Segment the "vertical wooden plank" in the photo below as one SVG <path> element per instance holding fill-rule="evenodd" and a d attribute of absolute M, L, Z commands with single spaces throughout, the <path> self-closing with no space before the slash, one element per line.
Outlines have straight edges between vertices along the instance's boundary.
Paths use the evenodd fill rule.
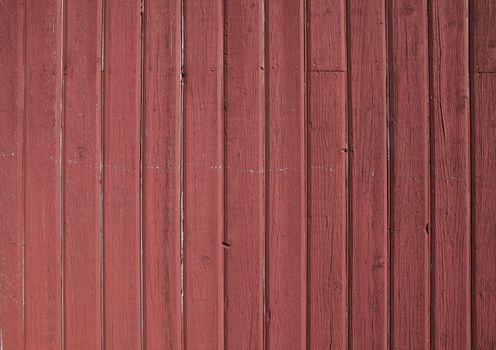
<path fill-rule="evenodd" d="M 26 349 L 60 349 L 62 344 L 61 251 L 60 214 L 61 210 L 60 146 L 60 130 L 62 74 L 62 4 L 61 0 L 42 1 L 26 1 L 25 64 L 26 89 L 25 104 L 25 156 L 24 160 L 25 178 L 25 326 Z"/>
<path fill-rule="evenodd" d="M 472 30 L 473 28 L 471 39 L 473 47 L 473 54 L 475 72 L 480 73 L 496 73 L 496 32 L 494 28 L 493 22 L 496 17 L 496 7 L 494 1 L 488 0 L 478 0 L 476 1 L 471 1 L 472 7 L 471 9 L 473 17 Z"/>
<path fill-rule="evenodd" d="M 141 21 L 140 14 L 140 2 L 133 0 L 120 1 L 116 0 L 106 0 L 105 5 L 105 22 L 104 105 L 103 158 L 104 172 L 103 176 L 104 258 L 104 344 L 106 349 L 137 349 L 141 348 L 140 285 L 140 89 L 140 52 Z"/>
<path fill-rule="evenodd" d="M 390 117 L 389 121 L 390 139 L 390 224 L 391 249 L 391 348 L 425 349 L 429 348 L 429 272 L 430 266 L 429 241 L 429 81 L 427 1 L 407 0 L 390 1 L 389 8 L 389 38 L 390 42 L 389 65 Z"/>
<path fill-rule="evenodd" d="M 489 0 L 473 2 L 472 14 L 473 18 L 471 36 L 473 53 L 472 89 L 472 130 L 473 134 L 472 165 L 473 176 L 472 180 L 473 228 L 473 257 L 472 278 L 474 282 L 472 289 L 474 303 L 472 312 L 474 316 L 472 320 L 474 333 L 472 347 L 478 349 L 493 349 L 496 345 L 496 315 L 494 311 L 496 307 L 496 256 L 496 215 L 496 184 L 494 177 L 496 166 L 496 54 L 495 46 L 496 38 L 493 28 L 496 15 L 496 3 Z"/>
<path fill-rule="evenodd" d="M 269 349 L 306 349 L 306 272 L 307 268 L 306 253 L 306 180 L 305 117 L 304 2 L 275 0 L 266 2 L 266 88 L 266 139 L 266 206 L 267 236 L 266 269 L 267 345 Z"/>
<path fill-rule="evenodd" d="M 432 119 L 432 183 L 433 187 L 432 200 L 433 235 L 432 240 L 433 258 L 432 305 L 433 316 L 432 327 L 433 333 L 432 341 L 435 348 L 470 348 L 470 187 L 469 144 L 470 122 L 469 118 L 468 43 L 468 4 L 467 0 L 447 1 L 436 0 L 431 3 L 432 37 Z"/>
<path fill-rule="evenodd" d="M 24 345 L 23 300 L 23 249 L 24 237 L 23 222 L 24 218 L 23 195 L 23 143 L 24 99 L 24 3 L 14 0 L 0 2 L 0 5 L 0 84 L 0 118 L 0 270 L 0 343 L 4 349 L 22 349 Z"/>
<path fill-rule="evenodd" d="M 101 334 L 100 231 L 100 183 L 101 139 L 101 42 L 102 4 L 100 0 L 85 2 L 65 0 L 64 17 L 65 26 L 64 37 L 64 105 L 63 134 L 63 247 L 64 317 L 64 346 L 71 349 L 79 348 L 96 349 L 101 345 Z"/>
<path fill-rule="evenodd" d="M 346 127 L 347 77 L 345 17 L 346 11 L 346 4 L 344 0 L 313 0 L 308 2 L 309 10 L 307 39 L 308 43 L 308 63 L 310 70 L 308 77 L 309 105 L 308 119 L 309 155 L 309 203 L 308 274 L 308 303 L 308 344 L 311 349 L 343 349 L 347 347 L 347 231 L 346 164 L 347 134 Z"/>
<path fill-rule="evenodd" d="M 264 259 L 264 197 L 263 168 L 264 164 L 263 151 L 263 103 L 264 89 L 263 85 L 264 71 L 263 52 L 263 0 L 248 1 L 237 0 L 225 2 L 225 74 L 226 162 L 225 167 L 226 185 L 226 211 L 225 215 L 226 231 L 224 246 L 225 252 L 225 349 L 263 349 L 263 314 L 264 306 L 263 297 L 264 283 L 263 279 Z"/>
<path fill-rule="evenodd" d="M 388 279 L 387 256 L 387 169 L 386 146 L 386 54 L 385 31 L 385 3 L 381 0 L 361 0 L 348 2 L 348 11 L 350 51 L 350 68 L 349 80 L 351 93 L 350 110 L 350 177 L 351 285 L 351 313 L 350 338 L 353 348 L 385 349 L 387 345 L 387 283 Z"/>
<path fill-rule="evenodd" d="M 142 166 L 143 182 L 142 214 L 143 236 L 143 332 L 145 348 L 158 348 L 181 349 L 181 273 L 180 250 L 180 136 L 181 80 L 180 76 L 181 62 L 181 4 L 179 0 L 165 2 L 158 0 L 145 1 L 144 18 L 143 80 L 143 162 Z"/>
<path fill-rule="evenodd" d="M 496 111 L 496 78 L 495 74 L 475 73 L 474 80 L 474 148 L 474 216 L 474 260 L 475 266 L 473 271 L 474 277 L 474 307 L 475 317 L 473 321 L 475 330 L 473 348 L 480 349 L 492 349 L 496 344 L 496 316 L 494 311 L 496 307 L 496 296 L 494 292 L 496 285 L 496 239 L 495 235 L 496 225 L 495 215 L 496 209 L 494 171 L 496 164 L 496 139 L 495 135 L 496 123 L 495 119 Z"/>
<path fill-rule="evenodd" d="M 183 175 L 184 179 L 184 263 L 183 267 L 184 301 L 184 337 L 186 349 L 206 348 L 211 349 L 221 349 L 223 345 L 223 251 L 222 244 L 224 228 L 224 130 L 223 103 L 223 9 L 221 0 L 212 1 L 204 0 L 184 0 L 185 45 L 184 61 L 184 111 L 183 115 L 184 133 Z"/>

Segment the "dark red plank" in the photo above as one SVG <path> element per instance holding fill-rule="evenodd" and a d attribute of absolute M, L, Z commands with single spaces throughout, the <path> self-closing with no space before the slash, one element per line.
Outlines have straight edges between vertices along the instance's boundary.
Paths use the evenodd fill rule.
<path fill-rule="evenodd" d="M 387 284 L 388 280 L 387 215 L 386 90 L 386 76 L 385 5 L 383 0 L 356 0 L 348 3 L 350 71 L 349 80 L 351 93 L 349 126 L 350 134 L 350 189 L 350 245 L 351 299 L 350 342 L 354 349 L 385 349 L 387 345 Z"/>
<path fill-rule="evenodd" d="M 496 227 L 496 223 L 494 215 L 496 204 L 494 196 L 496 189 L 494 181 L 494 169 L 496 165 L 495 142 L 494 130 L 495 126 L 494 116 L 496 112 L 496 106 L 494 98 L 496 91 L 496 76 L 492 74 L 483 74 L 475 73 L 474 82 L 474 150 L 474 213 L 475 217 L 474 238 L 475 255 L 474 260 L 475 264 L 474 268 L 475 280 L 474 290 L 475 310 L 474 328 L 475 348 L 480 349 L 491 349 L 496 343 L 496 332 L 495 328 L 496 316 L 494 312 L 496 305 L 496 299 L 493 291 L 496 285 L 496 260 L 494 252 L 496 251 L 496 240 L 494 234 Z"/>
<path fill-rule="evenodd" d="M 25 142 L 24 146 L 25 196 L 25 216 L 24 221 L 25 243 L 25 295 L 25 346 L 29 349 L 60 349 L 62 340 L 61 235 L 60 228 L 61 224 L 60 137 L 62 94 L 62 1 L 58 0 L 40 1 L 26 1 L 25 64 Z"/>
<path fill-rule="evenodd" d="M 470 126 L 469 111 L 468 57 L 468 2 L 464 0 L 448 1 L 435 0 L 431 3 L 432 51 L 432 131 L 431 152 L 432 176 L 432 274 L 432 342 L 435 348 L 455 349 L 470 348 L 470 188 L 469 141 Z"/>
<path fill-rule="evenodd" d="M 473 305 L 475 314 L 474 325 L 474 349 L 493 349 L 496 343 L 496 313 L 496 296 L 493 291 L 496 287 L 496 258 L 495 254 L 496 248 L 496 221 L 495 217 L 496 207 L 496 199 L 494 195 L 496 188 L 494 177 L 496 162 L 496 141 L 495 132 L 496 122 L 494 118 L 496 114 L 496 74 L 475 73 L 474 80 L 474 113 L 473 117 L 474 125 L 474 162 L 473 166 L 474 182 L 474 255 L 474 289 L 473 289 L 475 305 Z"/>
<path fill-rule="evenodd" d="M 155 0 L 145 1 L 144 16 L 143 78 L 143 156 L 142 171 L 143 195 L 142 202 L 143 256 L 143 332 L 145 348 L 158 348 L 181 349 L 181 274 L 180 249 L 180 135 L 181 83 L 180 79 L 181 51 L 181 6 L 179 0 L 166 2 Z"/>
<path fill-rule="evenodd" d="M 491 0 L 471 0 L 473 20 L 472 29 L 472 35 L 471 40 L 473 47 L 473 53 L 472 53 L 475 72 L 484 73 L 496 73 L 496 32 L 494 29 L 494 21 L 496 17 L 496 4 Z"/>
<path fill-rule="evenodd" d="M 68 348 L 97 349 L 101 344 L 101 323 L 100 242 L 100 172 L 101 150 L 101 45 L 102 4 L 100 0 L 88 2 L 66 0 L 64 11 L 65 28 L 64 35 L 65 56 L 64 61 L 64 108 L 63 131 L 63 252 L 64 294 L 64 345 Z"/>
<path fill-rule="evenodd" d="M 121 1 L 115 0 L 106 0 L 105 5 L 105 31 L 104 94 L 103 157 L 103 199 L 104 289 L 104 344 L 106 349 L 137 349 L 141 348 L 140 239 L 140 72 L 140 41 L 141 29 L 140 2 L 132 0 Z"/>
<path fill-rule="evenodd" d="M 473 20 L 471 36 L 474 51 L 472 53 L 474 67 L 472 73 L 472 130 L 473 134 L 472 165 L 473 177 L 472 181 L 473 227 L 473 258 L 472 276 L 473 280 L 472 293 L 474 302 L 472 312 L 474 316 L 472 320 L 473 338 L 472 347 L 478 349 L 493 349 L 496 345 L 496 293 L 496 234 L 496 183 L 494 179 L 496 164 L 496 61 L 494 22 L 496 15 L 496 3 L 489 0 L 473 1 Z"/>
<path fill-rule="evenodd" d="M 308 287 L 309 299 L 309 332 L 308 341 L 312 349 L 339 349 L 346 348 L 347 340 L 347 298 L 346 207 L 346 139 L 346 72 L 310 72 L 309 77 L 309 134 L 310 160 L 309 179 L 310 183 L 309 236 L 309 283 Z"/>
<path fill-rule="evenodd" d="M 390 137 L 390 214 L 391 264 L 391 347 L 402 349 L 429 349 L 429 275 L 430 264 L 429 247 L 429 96 L 428 27 L 427 1 L 409 0 L 390 1 L 389 23 L 390 57 L 389 63 L 390 115 L 389 123 Z"/>
<path fill-rule="evenodd" d="M 342 72 L 346 74 L 347 47 L 346 34 L 346 0 L 307 0 L 307 38 L 308 60 L 309 70 L 314 71 L 329 71 Z"/>
<path fill-rule="evenodd" d="M 184 336 L 186 349 L 206 348 L 211 349 L 221 349 L 223 345 L 223 248 L 222 244 L 224 228 L 224 129 L 223 102 L 223 12 L 222 1 L 198 0 L 185 0 L 184 5 L 184 60 L 184 140 L 183 171 L 184 183 L 184 278 Z"/>
<path fill-rule="evenodd" d="M 306 251 L 306 180 L 305 115 L 304 5 L 303 1 L 288 1 L 277 0 L 266 2 L 265 18 L 266 24 L 266 139 L 266 234 L 267 238 L 266 267 L 266 294 L 267 346 L 271 349 L 304 349 L 306 345 L 306 272 L 307 268 Z"/>
<path fill-rule="evenodd" d="M 347 116 L 346 112 L 347 94 L 345 12 L 346 6 L 345 0 L 318 0 L 310 1 L 307 38 L 308 42 L 308 62 L 310 69 L 308 80 L 309 107 L 308 118 L 309 165 L 308 178 L 310 191 L 309 195 L 308 282 L 308 347 L 314 349 L 343 349 L 347 347 L 347 232 L 346 228 L 347 216 L 346 180 Z"/>
<path fill-rule="evenodd" d="M 258 0 L 251 2 L 237 0 L 225 2 L 225 39 L 225 81 L 226 155 L 225 174 L 226 178 L 225 251 L 225 349 L 263 349 L 263 303 L 264 235 L 263 130 L 263 99 L 264 93 L 263 80 L 264 74 L 263 49 L 263 1 Z"/>
<path fill-rule="evenodd" d="M 24 217 L 23 194 L 23 159 L 24 89 L 24 4 L 16 0 L 9 0 L 0 3 L 0 82 L 0 116 L 0 292 L 0 343 L 4 349 L 22 349 L 24 345 L 23 299 L 23 248 L 24 238 L 23 221 Z"/>

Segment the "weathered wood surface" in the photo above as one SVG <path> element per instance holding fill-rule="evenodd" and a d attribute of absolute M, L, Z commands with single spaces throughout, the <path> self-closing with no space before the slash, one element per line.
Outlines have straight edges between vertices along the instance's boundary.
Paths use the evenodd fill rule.
<path fill-rule="evenodd" d="M 181 228 L 180 215 L 180 180 L 181 122 L 180 118 L 181 106 L 181 17 L 181 4 L 178 0 L 165 2 L 157 0 L 145 1 L 143 22 L 142 121 L 142 238 L 143 344 L 144 348 L 181 349 L 181 289 L 180 232 Z"/>
<path fill-rule="evenodd" d="M 71 349 L 78 348 L 95 349 L 101 346 L 102 338 L 102 317 L 101 301 L 102 295 L 100 273 L 102 260 L 100 252 L 101 234 L 101 204 L 100 200 L 101 162 L 101 121 L 102 117 L 101 74 L 102 1 L 85 2 L 66 0 L 64 8 L 64 86 L 62 142 L 62 204 L 63 270 L 64 346 Z"/>
<path fill-rule="evenodd" d="M 430 177 L 429 164 L 430 159 L 429 136 L 429 67 L 428 22 L 427 1 L 402 0 L 392 2 L 389 11 L 389 26 L 388 31 L 390 43 L 389 50 L 389 102 L 390 178 L 389 183 L 390 217 L 389 221 L 391 277 L 390 284 L 391 335 L 390 343 L 392 348 L 411 349 L 428 349 L 430 344 L 429 317 L 430 298 L 429 281 L 430 258 L 429 251 L 430 235 L 429 194 Z"/>
<path fill-rule="evenodd" d="M 472 284 L 471 290 L 472 300 L 472 348 L 481 349 L 490 349 L 496 347 L 496 333 L 495 329 L 496 321 L 496 292 L 496 236 L 496 182 L 494 178 L 496 167 L 496 33 L 493 29 L 496 16 L 496 3 L 489 0 L 474 1 L 472 5 L 471 44 L 471 108 L 472 141 L 471 145 L 472 177 L 472 264 L 471 270 Z"/>
<path fill-rule="evenodd" d="M 62 324 L 61 213 L 61 147 L 62 69 L 62 0 L 51 0 L 43 2 L 29 0 L 25 2 L 24 45 L 24 120 L 23 165 L 24 219 L 22 227 L 24 234 L 24 311 L 25 347 L 29 349 L 59 349 L 62 345 Z"/>
<path fill-rule="evenodd" d="M 349 1 L 348 7 L 349 70 L 350 97 L 349 104 L 349 206 L 349 233 L 350 291 L 351 303 L 349 332 L 351 347 L 361 349 L 386 349 L 388 340 L 387 334 L 388 322 L 388 257 L 387 210 L 387 147 L 386 112 L 386 15 L 383 1 L 375 0 Z"/>
<path fill-rule="evenodd" d="M 307 191 L 306 182 L 306 120 L 305 111 L 304 2 L 300 0 L 288 2 L 281 0 L 266 2 L 266 71 L 265 151 L 266 239 L 265 275 L 266 281 L 266 345 L 272 349 L 292 348 L 303 350 L 306 346 L 306 331 L 307 305 L 306 282 L 307 269 L 306 252 L 307 231 L 306 220 L 307 209 L 306 202 Z"/>
<path fill-rule="evenodd" d="M 141 268 L 140 169 L 141 59 L 141 30 L 140 3 L 130 0 L 123 1 L 107 0 L 104 7 L 104 29 L 103 120 L 102 130 L 103 138 L 103 186 L 102 190 L 103 204 L 103 261 L 104 345 L 106 349 L 136 349 L 141 347 Z"/>
<path fill-rule="evenodd" d="M 251 2 L 237 0 L 228 2 L 225 11 L 224 61 L 225 159 L 224 169 L 225 179 L 225 232 L 223 240 L 225 272 L 224 282 L 225 298 L 224 343 L 226 349 L 262 349 L 264 342 L 264 275 L 265 227 L 264 206 L 264 120 L 259 117 L 263 114 L 264 88 L 264 47 L 263 24 L 263 1 L 258 0 Z"/>
<path fill-rule="evenodd" d="M 308 72 L 307 79 L 308 109 L 307 133 L 308 151 L 308 271 L 308 346 L 313 349 L 345 349 L 348 341 L 347 324 L 348 303 L 347 254 L 347 196 L 346 183 L 348 151 L 347 124 L 347 76 L 346 2 L 342 0 L 321 0 L 310 2 L 307 39 L 308 45 Z"/>
<path fill-rule="evenodd" d="M 223 60 L 223 9 L 221 0 L 184 0 L 184 81 L 183 138 L 184 244 L 183 275 L 184 291 L 184 344 L 187 349 L 222 349 L 224 328 L 224 249 L 222 244 L 224 237 L 224 128 L 223 81 L 224 77 Z"/>
<path fill-rule="evenodd" d="M 264 349 L 493 349 L 496 343 L 496 263 L 495 136 L 496 90 L 496 5 L 490 0 L 293 0 L 171 0 L 90 0 L 4 1 L 0 3 L 0 297 L 0 349 Z"/>
<path fill-rule="evenodd" d="M 430 61 L 432 89 L 431 142 L 431 221 L 432 225 L 431 258 L 432 263 L 431 282 L 432 307 L 431 314 L 431 342 L 435 348 L 458 349 L 470 348 L 471 340 L 471 318 L 470 247 L 471 243 L 470 206 L 470 115 L 468 57 L 468 2 L 463 0 L 449 2 L 437 0 L 431 2 L 431 34 L 432 56 Z"/>

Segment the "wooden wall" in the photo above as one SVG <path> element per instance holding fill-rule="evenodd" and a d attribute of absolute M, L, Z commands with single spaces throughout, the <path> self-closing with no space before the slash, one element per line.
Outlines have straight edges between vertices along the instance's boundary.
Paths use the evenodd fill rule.
<path fill-rule="evenodd" d="M 2 0 L 0 8 L 0 349 L 496 349 L 496 29 L 496 1 L 486 0 Z"/>

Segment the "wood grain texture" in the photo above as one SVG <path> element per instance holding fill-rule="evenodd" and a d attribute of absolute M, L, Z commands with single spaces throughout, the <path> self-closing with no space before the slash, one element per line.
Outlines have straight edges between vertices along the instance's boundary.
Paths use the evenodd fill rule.
<path fill-rule="evenodd" d="M 29 349 L 61 349 L 62 343 L 61 235 L 60 228 L 61 224 L 60 129 L 61 124 L 62 82 L 62 0 L 26 1 L 25 54 L 25 141 L 24 146 L 25 196 L 24 200 L 25 212 L 24 226 L 25 238 L 25 295 L 25 346 Z"/>
<path fill-rule="evenodd" d="M 266 23 L 266 182 L 266 308 L 267 315 L 266 346 L 270 349 L 304 349 L 306 345 L 306 272 L 307 268 L 306 253 L 306 220 L 307 208 L 306 203 L 305 86 L 304 33 L 304 1 L 290 1 L 275 0 L 266 3 L 265 17 Z"/>
<path fill-rule="evenodd" d="M 113 0 L 106 0 L 104 12 L 105 32 L 104 95 L 103 158 L 103 193 L 104 289 L 104 345 L 106 349 L 137 349 L 141 347 L 141 338 L 140 249 L 140 85 L 141 66 L 140 61 L 140 37 L 141 33 L 140 2 L 132 0 L 121 1 Z"/>
<path fill-rule="evenodd" d="M 470 133 L 468 63 L 468 1 L 460 0 L 449 2 L 438 0 L 431 3 L 432 49 L 432 126 L 431 158 L 432 170 L 432 249 L 432 271 L 433 275 L 432 288 L 432 316 L 433 344 L 436 349 L 470 348 L 470 188 L 469 137 Z"/>
<path fill-rule="evenodd" d="M 390 58 L 389 62 L 390 116 L 389 122 L 390 134 L 390 188 L 391 290 L 391 347 L 405 349 L 429 349 L 429 295 L 430 261 L 429 246 L 429 91 L 428 28 L 427 1 L 400 0 L 390 2 L 389 22 Z"/>
<path fill-rule="evenodd" d="M 181 5 L 179 0 L 166 2 L 155 0 L 145 1 L 144 16 L 143 81 L 143 144 L 142 181 L 143 185 L 142 210 L 143 244 L 143 332 L 145 348 L 181 349 L 181 305 L 180 218 L 180 190 L 181 84 Z"/>
<path fill-rule="evenodd" d="M 0 87 L 0 121 L 0 296 L 0 343 L 4 349 L 20 349 L 24 348 L 23 296 L 23 252 L 24 234 L 23 225 L 24 217 L 23 194 L 23 178 L 24 88 L 24 4 L 14 0 L 0 2 Z"/>
<path fill-rule="evenodd" d="M 264 79 L 263 44 L 263 0 L 247 1 L 237 0 L 225 2 L 225 123 L 226 129 L 225 160 L 225 199 L 226 203 L 225 220 L 226 225 L 224 241 L 225 261 L 225 349 L 263 349 L 264 279 L 264 183 L 263 130 L 264 122 L 263 113 Z"/>
<path fill-rule="evenodd" d="M 472 347 L 478 349 L 491 349 L 496 347 L 496 292 L 496 238 L 495 234 L 496 230 L 496 184 L 494 177 L 496 166 L 496 93 L 496 60 L 494 36 L 493 26 L 496 13 L 496 3 L 489 1 L 474 1 L 473 6 L 471 39 L 473 47 L 472 56 L 474 66 L 472 72 L 472 149 L 472 210 L 473 219 L 472 268 L 472 314 L 474 318 L 472 322 L 473 338 Z"/>
<path fill-rule="evenodd" d="M 308 240 L 308 325 L 307 344 L 310 349 L 343 349 L 347 347 L 347 294 L 347 200 L 346 185 L 347 163 L 347 105 L 347 93 L 345 16 L 346 4 L 341 0 L 318 0 L 309 2 L 308 32 L 307 32 L 309 72 L 308 77 L 308 150 L 309 158 L 308 181 L 309 185 Z"/>
<path fill-rule="evenodd" d="M 63 175 L 63 272 L 64 310 L 64 346 L 71 349 L 95 349 L 100 347 L 102 340 L 101 304 L 100 213 L 101 116 L 101 50 L 102 4 L 100 0 L 87 2 L 65 0 L 64 19 L 65 23 L 64 40 L 64 99 L 62 171 Z"/>
<path fill-rule="evenodd" d="M 309 77 L 309 146 L 310 150 L 309 167 L 310 194 L 309 199 L 309 224 L 308 289 L 309 327 L 308 342 L 311 349 L 346 349 L 347 339 L 347 294 L 346 213 L 346 138 L 346 74 L 342 72 L 310 72 Z"/>
<path fill-rule="evenodd" d="M 350 341 L 353 347 L 359 349 L 385 349 L 387 345 L 387 284 L 388 280 L 387 193 L 386 128 L 386 69 L 385 10 L 384 1 L 361 0 L 349 2 L 348 14 L 349 18 L 349 50 L 351 69 L 349 79 L 351 92 L 349 128 L 350 133 L 350 228 L 351 240 L 349 253 L 351 257 L 351 300 Z"/>
<path fill-rule="evenodd" d="M 183 267 L 184 299 L 184 336 L 186 349 L 221 349 L 223 345 L 223 249 L 222 242 L 224 234 L 224 129 L 223 102 L 223 9 L 221 0 L 185 0 L 184 5 L 184 61 L 184 111 L 183 115 L 184 131 L 183 177 L 184 181 L 184 263 Z"/>
<path fill-rule="evenodd" d="M 494 1 L 490 0 L 474 0 L 471 1 L 473 13 L 473 25 L 472 42 L 473 48 L 474 70 L 475 72 L 496 73 L 496 32 L 494 29 L 494 21 L 496 17 L 496 7 Z"/>
<path fill-rule="evenodd" d="M 473 325 L 474 349 L 493 349 L 496 345 L 496 316 L 494 311 L 496 307 L 496 296 L 494 292 L 496 285 L 496 259 L 495 255 L 496 247 L 496 238 L 494 234 L 496 227 L 496 220 L 495 216 L 496 204 L 495 196 L 496 186 L 493 175 L 496 164 L 496 122 L 495 118 L 496 112 L 496 74 L 476 74 L 474 78 L 474 113 L 473 117 L 474 137 L 473 169 L 474 197 L 474 257 L 474 285 L 472 291 L 474 295 L 474 316 Z"/>
<path fill-rule="evenodd" d="M 347 52 L 346 29 L 346 0 L 307 0 L 307 31 L 308 69 L 312 71 L 334 71 L 346 73 Z"/>

